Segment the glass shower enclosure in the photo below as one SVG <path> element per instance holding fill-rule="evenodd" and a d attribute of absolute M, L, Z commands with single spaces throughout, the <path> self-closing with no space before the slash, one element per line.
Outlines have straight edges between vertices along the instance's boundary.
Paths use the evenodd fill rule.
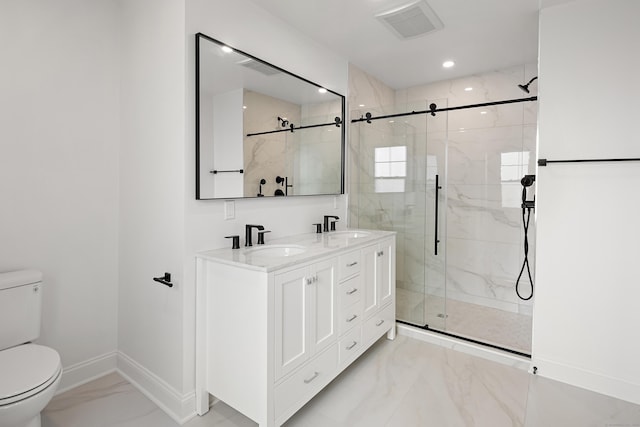
<path fill-rule="evenodd" d="M 413 111 L 428 111 L 432 102 L 440 109 L 448 106 L 448 99 L 438 99 L 407 105 L 382 108 L 377 111 L 352 111 L 351 118 L 390 116 L 375 120 L 351 123 L 350 223 L 352 227 L 397 231 L 397 319 L 405 323 L 524 354 L 531 354 L 531 301 L 520 301 L 515 292 L 515 283 L 523 261 L 523 234 L 520 179 L 526 174 L 535 174 L 536 124 L 530 113 L 532 103 L 519 103 L 422 114 L 409 114 Z M 535 248 L 533 223 L 529 229 L 529 246 Z M 528 293 L 528 278 L 520 287 L 522 293 Z M 529 264 L 534 267 L 534 249 L 529 252 Z"/>

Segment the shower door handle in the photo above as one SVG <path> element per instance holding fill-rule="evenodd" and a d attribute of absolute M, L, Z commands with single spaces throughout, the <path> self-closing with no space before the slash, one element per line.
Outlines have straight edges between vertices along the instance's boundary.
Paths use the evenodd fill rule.
<path fill-rule="evenodd" d="M 434 238 L 434 254 L 438 256 L 438 246 L 439 242 L 438 235 L 438 224 L 439 202 L 439 190 L 443 188 L 439 184 L 439 175 L 435 174 L 435 212 L 434 223 L 435 227 Z"/>

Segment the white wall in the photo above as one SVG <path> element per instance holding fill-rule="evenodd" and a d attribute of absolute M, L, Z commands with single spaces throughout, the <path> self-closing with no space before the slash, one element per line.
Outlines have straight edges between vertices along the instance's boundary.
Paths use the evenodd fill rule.
<path fill-rule="evenodd" d="M 118 70 L 117 9 L 111 0 L 61 0 L 54 2 L 46 0 L 2 1 L 0 8 L 0 51 L 3 57 L 0 72 L 0 246 L 0 272 L 26 267 L 43 270 L 45 283 L 41 343 L 59 350 L 65 370 L 62 387 L 68 386 L 68 374 L 83 369 L 85 374 L 92 376 L 90 360 L 112 355 L 116 348 L 117 279 L 118 147 L 118 117 L 119 99 Z"/>
<path fill-rule="evenodd" d="M 533 359 L 539 374 L 640 404 L 640 343 L 635 330 L 640 321 L 637 257 L 640 232 L 639 212 L 640 162 L 623 163 L 555 164 L 538 168 L 537 186 L 537 283 L 534 312 Z M 542 10 L 540 20 L 539 109 L 539 158 L 572 159 L 640 157 L 637 133 L 640 89 L 636 83 L 640 72 L 640 57 L 637 53 L 640 28 L 637 24 L 640 7 L 638 0 L 583 0 Z"/>
<path fill-rule="evenodd" d="M 244 194 L 244 184 L 243 173 L 227 173 L 211 174 L 211 170 L 216 169 L 220 170 L 243 169 L 244 152 L 243 147 L 243 104 L 244 90 L 240 88 L 223 94 L 219 94 L 213 97 L 213 113 L 210 117 L 213 135 L 211 144 L 213 153 L 208 161 L 211 166 L 200 171 L 201 182 L 202 186 L 206 180 L 213 183 L 213 192 L 207 192 L 201 187 L 201 191 L 205 194 L 213 194 L 217 197 L 237 197 Z"/>
<path fill-rule="evenodd" d="M 183 416 L 179 404 L 183 399 L 183 291 L 184 213 L 185 161 L 184 157 L 185 131 L 185 83 L 184 2 L 173 0 L 122 0 L 121 94 L 120 205 L 119 228 L 120 235 L 119 256 L 118 348 L 122 354 L 119 367 L 136 382 L 154 393 L 159 402 L 179 417 Z M 175 286 L 170 288 L 151 280 L 162 274 L 170 271 Z"/>
<path fill-rule="evenodd" d="M 232 243 L 223 236 L 238 234 L 244 237 L 244 225 L 248 223 L 261 224 L 271 231 L 266 240 L 298 233 L 314 231 L 311 224 L 321 221 L 324 214 L 338 215 L 342 219 L 338 225 L 344 227 L 346 222 L 346 196 L 311 196 L 288 198 L 243 199 L 235 201 L 236 220 L 223 220 L 223 200 L 195 201 L 195 172 L 194 91 L 195 33 L 201 32 L 342 94 L 347 93 L 348 66 L 347 61 L 310 40 L 283 22 L 246 0 L 213 1 L 209 0 L 187 0 L 186 26 L 187 60 L 187 110 L 185 152 L 185 162 L 186 248 L 184 256 L 185 272 L 184 306 L 185 320 L 184 348 L 185 390 L 192 390 L 194 377 L 195 267 L 194 255 L 197 251 L 228 246 Z"/>

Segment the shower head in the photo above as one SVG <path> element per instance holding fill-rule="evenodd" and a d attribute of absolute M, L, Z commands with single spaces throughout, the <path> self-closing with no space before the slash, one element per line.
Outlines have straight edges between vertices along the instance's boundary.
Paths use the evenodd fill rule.
<path fill-rule="evenodd" d="M 522 90 L 527 93 L 530 93 L 529 89 L 529 85 L 539 77 L 535 76 L 527 83 L 523 85 L 518 85 L 518 87 Z"/>
<path fill-rule="evenodd" d="M 284 128 L 288 126 L 289 122 L 286 118 L 282 118 L 278 116 L 277 119 L 281 126 L 282 127 Z"/>

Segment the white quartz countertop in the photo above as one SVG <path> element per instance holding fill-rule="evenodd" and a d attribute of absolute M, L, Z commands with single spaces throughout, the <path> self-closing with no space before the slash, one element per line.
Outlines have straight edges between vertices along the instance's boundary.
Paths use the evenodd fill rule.
<path fill-rule="evenodd" d="M 225 248 L 205 251 L 197 253 L 197 257 L 204 259 L 254 270 L 268 272 L 305 262 L 325 257 L 346 249 L 356 249 L 372 243 L 382 238 L 392 236 L 397 233 L 391 231 L 352 229 L 326 232 L 320 234 L 314 233 L 303 234 L 270 240 L 264 245 L 256 245 L 249 247 L 242 247 L 238 249 Z"/>

